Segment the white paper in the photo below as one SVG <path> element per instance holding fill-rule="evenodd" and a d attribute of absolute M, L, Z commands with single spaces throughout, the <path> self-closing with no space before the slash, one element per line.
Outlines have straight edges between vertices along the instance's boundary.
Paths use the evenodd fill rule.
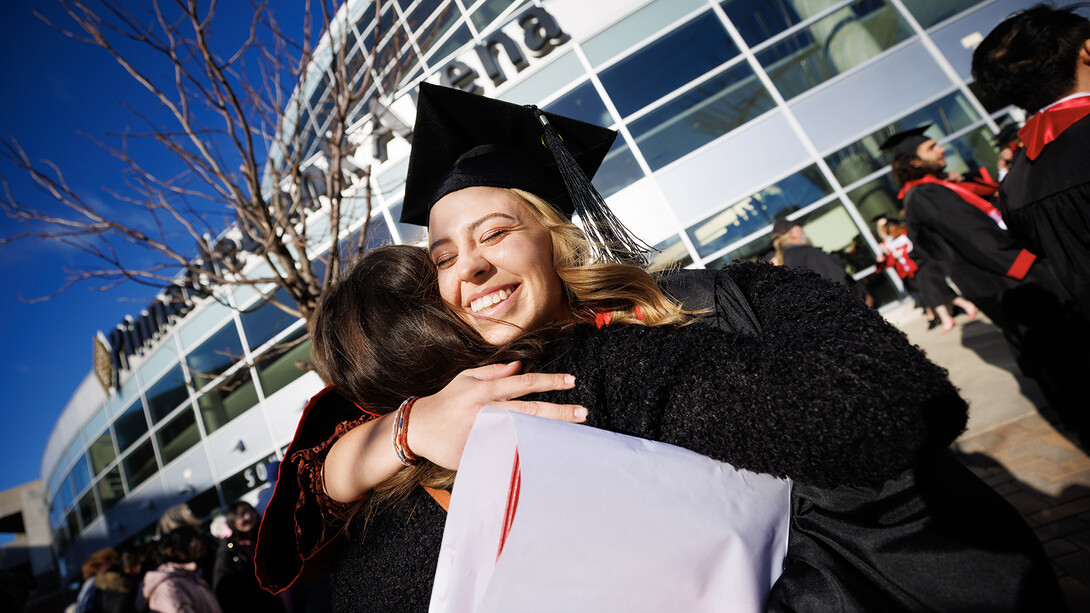
<path fill-rule="evenodd" d="M 539 611 L 553 613 L 565 611 L 760 611 L 774 581 L 779 577 L 786 551 L 790 504 L 790 482 L 736 468 L 680 448 L 573 424 L 537 418 L 489 407 L 480 412 L 464 451 L 449 510 L 429 609 L 434 613 Z M 497 557 L 516 445 L 521 469 L 521 490 L 514 520 L 501 556 Z"/>

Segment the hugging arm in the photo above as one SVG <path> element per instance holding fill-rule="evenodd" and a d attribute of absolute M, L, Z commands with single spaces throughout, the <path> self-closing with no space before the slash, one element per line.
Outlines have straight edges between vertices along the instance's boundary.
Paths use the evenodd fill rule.
<path fill-rule="evenodd" d="M 965 427 L 966 407 L 940 367 L 933 364 L 897 330 L 846 289 L 809 273 L 765 265 L 733 264 L 727 271 L 748 299 L 762 326 L 757 335 L 727 333 L 699 324 L 677 328 L 619 327 L 598 332 L 584 325 L 558 346 L 555 360 L 545 368 L 572 372 L 579 382 L 575 391 L 541 394 L 542 398 L 585 404 L 590 410 L 588 424 L 681 446 L 740 467 L 821 485 L 878 483 L 906 469 L 924 449 L 944 447 Z"/>

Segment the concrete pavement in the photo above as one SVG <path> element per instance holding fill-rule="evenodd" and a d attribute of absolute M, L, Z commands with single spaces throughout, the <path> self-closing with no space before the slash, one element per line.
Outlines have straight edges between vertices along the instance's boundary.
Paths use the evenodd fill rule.
<path fill-rule="evenodd" d="M 1090 457 L 1073 444 L 1074 437 L 1062 431 L 1035 384 L 1021 375 L 1001 334 L 982 313 L 972 322 L 961 314 L 953 331 L 943 335 L 938 328 L 928 331 L 926 318 L 909 301 L 884 312 L 885 316 L 928 354 L 933 361 L 945 367 L 971 408 L 968 428 L 953 447 L 964 463 L 1016 507 L 1038 535 L 1048 553 L 1073 611 L 1090 611 Z"/>

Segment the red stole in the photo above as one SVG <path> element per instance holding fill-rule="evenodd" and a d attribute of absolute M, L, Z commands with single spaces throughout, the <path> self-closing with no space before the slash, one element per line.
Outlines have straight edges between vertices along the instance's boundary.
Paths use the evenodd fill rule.
<path fill-rule="evenodd" d="M 977 208 L 986 214 L 1004 230 L 1007 230 L 999 211 L 989 202 L 972 191 L 959 184 L 938 179 L 932 175 L 927 175 L 922 178 L 908 182 L 904 185 L 897 197 L 903 200 L 905 196 L 912 188 L 925 183 L 935 183 L 954 191 L 967 203 Z M 1035 254 L 1027 250 L 1022 249 L 1011 266 L 1006 272 L 1006 276 L 1020 281 L 1025 277 L 1036 258 Z"/>
<path fill-rule="evenodd" d="M 984 167 L 979 167 L 979 177 L 968 178 L 957 184 L 980 196 L 986 198 L 993 196 L 999 190 L 999 183 L 993 180 L 988 170 Z"/>
<path fill-rule="evenodd" d="M 1090 96 L 1080 96 L 1057 104 L 1033 116 L 1018 133 L 1025 145 L 1026 156 L 1031 160 L 1037 159 L 1045 146 L 1057 138 L 1061 133 L 1072 125 L 1090 114 Z"/>
<path fill-rule="evenodd" d="M 960 184 L 939 179 L 931 175 L 927 175 L 922 178 L 905 183 L 897 197 L 903 200 L 905 196 L 912 188 L 925 183 L 936 183 L 957 193 L 964 201 L 985 213 L 1002 228 L 1006 230 L 1001 214 L 992 204 L 970 189 Z"/>

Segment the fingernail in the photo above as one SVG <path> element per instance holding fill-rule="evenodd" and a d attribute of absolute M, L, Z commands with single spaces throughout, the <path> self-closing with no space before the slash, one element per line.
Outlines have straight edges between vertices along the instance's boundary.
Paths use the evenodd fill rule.
<path fill-rule="evenodd" d="M 589 412 L 585 407 L 579 407 L 575 409 L 575 414 L 576 418 L 581 420 L 586 418 Z"/>
<path fill-rule="evenodd" d="M 565 384 L 570 385 L 574 385 L 575 381 L 575 377 L 571 375 L 566 375 L 565 374 L 564 379 Z"/>

